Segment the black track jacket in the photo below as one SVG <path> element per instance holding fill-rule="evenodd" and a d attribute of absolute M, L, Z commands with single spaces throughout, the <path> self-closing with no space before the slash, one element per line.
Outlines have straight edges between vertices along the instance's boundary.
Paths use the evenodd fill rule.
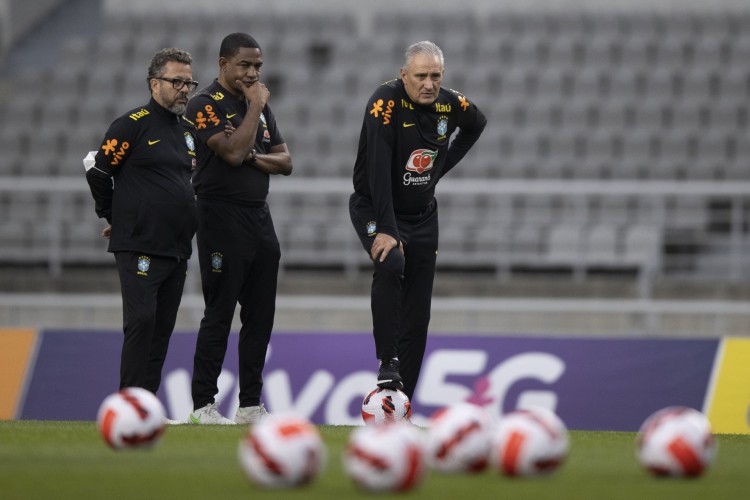
<path fill-rule="evenodd" d="M 387 233 L 400 241 L 395 214 L 418 214 L 424 211 L 432 201 L 437 182 L 459 162 L 479 138 L 486 124 L 486 117 L 477 107 L 457 91 L 441 88 L 437 100 L 429 106 L 418 105 L 409 98 L 402 81 L 398 79 L 383 83 L 370 98 L 363 122 L 353 176 L 354 192 L 371 200 L 377 213 L 377 232 Z M 450 142 L 450 136 L 458 129 L 456 137 Z"/>
<path fill-rule="evenodd" d="M 191 241 L 196 229 L 196 205 L 191 179 L 192 171 L 196 164 L 195 141 L 192 124 L 182 117 L 175 115 L 158 104 L 152 98 L 147 105 L 129 111 L 114 121 L 107 131 L 95 158 L 95 166 L 88 170 L 86 175 L 96 206 L 96 214 L 111 223 L 112 230 L 108 251 L 131 251 L 188 259 L 192 250 Z"/>

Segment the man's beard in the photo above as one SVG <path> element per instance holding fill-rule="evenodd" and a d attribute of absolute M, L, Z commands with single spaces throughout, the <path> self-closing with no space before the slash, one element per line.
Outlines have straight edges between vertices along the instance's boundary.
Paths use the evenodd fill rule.
<path fill-rule="evenodd" d="M 175 114 L 180 116 L 184 114 L 186 110 L 186 104 L 177 103 L 173 103 L 169 108 L 167 108 L 169 111 Z"/>
<path fill-rule="evenodd" d="M 164 106 L 167 110 L 179 116 L 183 115 L 186 110 L 186 103 L 184 104 L 178 102 L 178 99 L 188 97 L 183 93 L 178 93 L 174 98 L 171 104 Z M 169 102 L 169 91 L 163 90 L 160 95 L 161 99 L 161 102 L 165 104 Z"/>

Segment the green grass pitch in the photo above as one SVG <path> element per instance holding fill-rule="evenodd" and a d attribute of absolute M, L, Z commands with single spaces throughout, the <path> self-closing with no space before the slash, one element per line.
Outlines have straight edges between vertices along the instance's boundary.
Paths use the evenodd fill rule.
<path fill-rule="evenodd" d="M 236 456 L 238 443 L 245 427 L 201 426 L 170 426 L 155 449 L 119 452 L 109 449 L 99 435 L 93 422 L 25 421 L 0 421 L 0 498 L 5 499 L 202 499 L 313 499 L 388 498 L 392 495 L 376 495 L 359 492 L 342 471 L 341 454 L 352 427 L 319 426 L 328 448 L 328 463 L 324 473 L 309 486 L 295 490 L 264 490 L 248 482 L 240 470 Z M 661 479 L 652 477 L 640 468 L 634 456 L 634 433 L 572 431 L 570 457 L 556 473 L 548 477 L 529 479 L 510 479 L 490 471 L 471 476 L 444 475 L 431 472 L 421 486 L 412 492 L 392 496 L 398 498 L 455 499 L 638 499 L 726 499 L 747 498 L 750 491 L 750 436 L 718 435 L 719 446 L 717 459 L 705 475 L 696 479 Z"/>

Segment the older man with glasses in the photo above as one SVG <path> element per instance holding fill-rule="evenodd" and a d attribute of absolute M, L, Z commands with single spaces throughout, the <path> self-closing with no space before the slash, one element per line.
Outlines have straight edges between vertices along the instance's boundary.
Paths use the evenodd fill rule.
<path fill-rule="evenodd" d="M 196 229 L 196 207 L 191 177 L 196 164 L 196 145 L 192 124 L 183 117 L 190 93 L 199 84 L 192 80 L 192 58 L 188 52 L 169 47 L 156 53 L 151 62 L 146 79 L 151 97 L 148 103 L 126 112 L 110 125 L 86 175 L 94 199 L 96 214 L 110 223 L 102 230 L 102 236 L 109 239 L 108 251 L 114 253 L 120 279 L 123 304 L 124 340 L 121 355 L 119 387 L 142 387 L 154 393 L 160 387 L 162 369 L 183 291 L 188 259 L 192 251 L 191 241 Z"/>

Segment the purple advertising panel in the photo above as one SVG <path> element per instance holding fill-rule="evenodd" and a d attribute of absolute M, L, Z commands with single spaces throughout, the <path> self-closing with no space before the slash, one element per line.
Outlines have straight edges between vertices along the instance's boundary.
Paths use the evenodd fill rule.
<path fill-rule="evenodd" d="M 635 431 L 649 414 L 668 405 L 682 405 L 702 409 L 718 344 L 718 340 L 683 340 L 543 338 L 431 335 L 419 384 L 413 398 L 413 420 L 420 425 L 439 407 L 466 400 L 486 407 L 495 417 L 517 408 L 539 405 L 553 409 L 571 429 L 589 429 Z M 365 395 L 374 388 L 377 367 L 372 337 L 364 333 L 275 333 L 264 370 L 263 401 L 270 412 L 295 411 L 320 424 L 360 425 L 360 404 Z M 117 389 L 121 332 L 47 330 L 43 332 L 36 362 L 19 417 L 24 419 L 93 420 L 102 399 Z M 195 333 L 176 333 L 172 338 L 159 394 L 170 418 L 184 420 L 192 409 L 190 382 L 195 341 Z M 232 333 L 216 399 L 222 412 L 232 418 L 238 402 L 237 335 Z"/>
<path fill-rule="evenodd" d="M 121 332 L 104 331 L 42 330 L 39 335 L 37 355 L 29 371 L 30 377 L 22 404 L 18 412 L 18 418 L 23 419 L 56 420 L 94 420 L 100 403 L 109 394 L 117 390 L 119 382 L 120 351 L 123 336 Z"/>

